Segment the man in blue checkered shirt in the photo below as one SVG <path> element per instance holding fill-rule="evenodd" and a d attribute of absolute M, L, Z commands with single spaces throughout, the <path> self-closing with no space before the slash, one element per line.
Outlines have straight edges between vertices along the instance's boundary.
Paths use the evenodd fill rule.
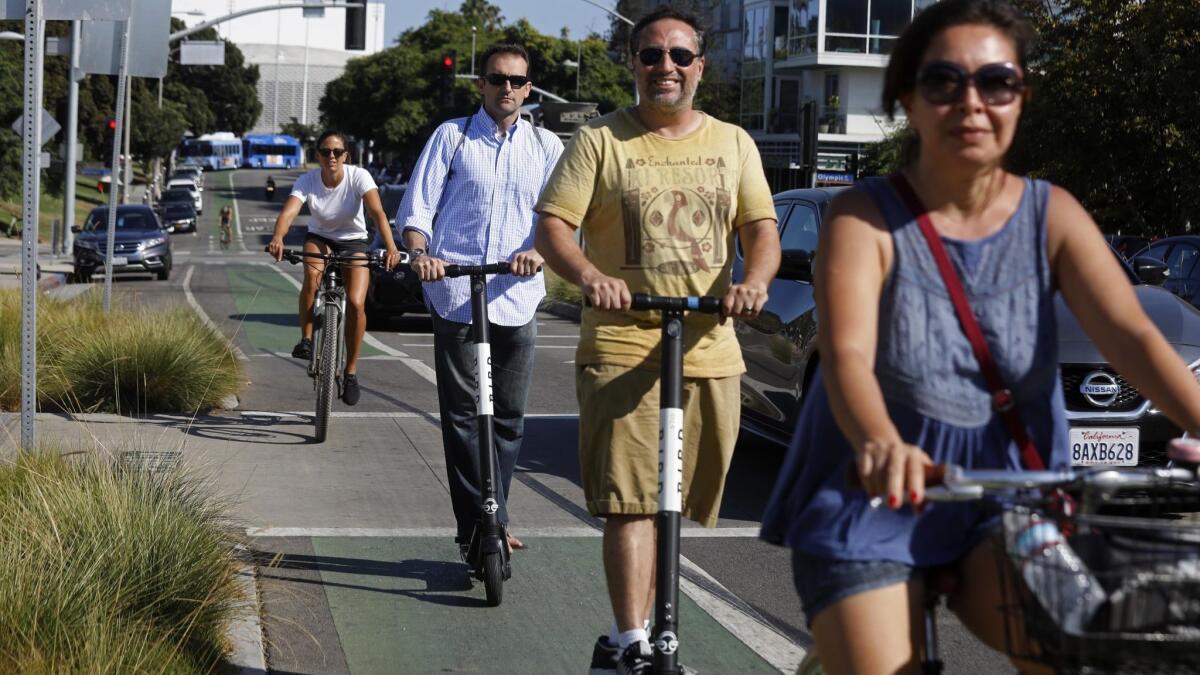
<path fill-rule="evenodd" d="M 449 485 L 457 526 L 457 541 L 464 557 L 481 508 L 474 394 L 476 388 L 470 332 L 471 312 L 469 278 L 444 279 L 445 264 L 482 264 L 510 260 L 512 275 L 498 275 L 487 280 L 487 295 L 492 360 L 499 513 L 499 520 L 508 529 L 507 495 L 523 435 L 524 411 L 533 365 L 537 307 L 545 294 L 541 256 L 533 249 L 534 233 L 538 217 L 532 210 L 564 147 L 550 131 L 532 126 L 518 116 L 522 104 L 531 91 L 526 50 L 516 45 L 496 45 L 483 54 L 484 74 L 477 82 L 484 104 L 473 116 L 446 121 L 435 130 L 416 164 L 395 222 L 413 259 L 412 266 L 424 283 L 425 298 L 433 318 L 437 383 Z M 507 541 L 511 549 L 523 549 L 523 544 L 510 534 Z"/>

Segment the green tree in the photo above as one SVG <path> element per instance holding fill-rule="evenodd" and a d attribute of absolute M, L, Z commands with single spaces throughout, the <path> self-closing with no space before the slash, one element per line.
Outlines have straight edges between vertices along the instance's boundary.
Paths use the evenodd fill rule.
<path fill-rule="evenodd" d="M 292 136 L 306 146 L 315 142 L 322 132 L 322 127 L 318 124 L 302 124 L 295 116 L 291 116 L 289 122 L 281 124 L 281 133 Z"/>
<path fill-rule="evenodd" d="M 1195 180 L 1197 159 L 1200 155 L 1200 15 L 1195 0 L 1061 0 L 1055 3 L 1019 0 L 1041 35 L 1028 76 L 1035 94 L 1027 107 L 1011 160 L 1015 169 L 1052 180 L 1073 192 L 1105 228 L 1128 234 L 1158 235 L 1182 232 L 1190 224 L 1200 224 L 1200 182 Z"/>
<path fill-rule="evenodd" d="M 500 8 L 484 0 L 464 0 L 458 12 L 463 15 L 471 25 L 482 27 L 485 31 L 497 31 L 503 24 L 503 19 Z"/>
<path fill-rule="evenodd" d="M 438 56 L 453 49 L 461 56 L 470 54 L 472 21 L 461 12 L 431 11 L 425 23 L 401 34 L 392 48 L 348 62 L 345 73 L 329 84 L 319 105 L 323 123 L 343 130 L 360 139 L 373 139 L 377 150 L 410 158 L 419 153 L 433 129 L 444 120 L 468 114 L 481 104 L 475 83 L 463 77 L 454 81 L 454 105 L 446 109 L 438 105 L 441 68 Z M 582 44 L 581 100 L 597 102 L 603 113 L 632 102 L 632 80 L 627 69 L 608 54 L 604 39 L 594 35 L 580 41 L 541 34 L 523 19 L 511 24 L 498 23 L 493 30 L 483 25 L 476 38 L 481 52 L 496 43 L 515 43 L 524 46 L 530 54 L 530 75 L 536 86 L 566 98 L 574 97 L 576 70 L 563 62 L 576 59 L 577 51 Z M 459 73 L 471 72 L 465 58 L 460 58 Z M 527 103 L 536 103 L 540 97 L 535 92 Z M 477 73 L 484 64 L 476 64 Z"/>

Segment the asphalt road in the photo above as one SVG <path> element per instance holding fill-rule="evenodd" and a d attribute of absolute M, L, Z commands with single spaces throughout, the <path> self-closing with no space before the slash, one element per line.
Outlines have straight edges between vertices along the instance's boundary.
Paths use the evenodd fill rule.
<path fill-rule="evenodd" d="M 219 484 L 238 492 L 238 517 L 248 525 L 266 564 L 261 576 L 272 668 L 284 672 L 388 672 L 390 649 L 403 642 L 411 654 L 428 637 L 398 642 L 397 632 L 374 634 L 380 626 L 429 624 L 463 631 L 473 610 L 442 611 L 472 592 L 445 581 L 453 554 L 441 532 L 452 525 L 445 489 L 429 319 L 424 316 L 405 317 L 369 334 L 359 372 L 364 396 L 353 409 L 337 402 L 329 441 L 312 444 L 310 420 L 315 396 L 303 364 L 288 355 L 298 336 L 295 302 L 300 271 L 263 253 L 280 205 L 297 172 L 272 171 L 279 189 L 274 203 L 262 199 L 266 170 L 207 174 L 199 232 L 172 236 L 176 266 L 170 282 L 123 278 L 116 286 L 121 298 L 154 306 L 194 303 L 245 355 L 246 388 L 236 410 L 220 412 L 179 429 L 220 474 Z M 510 499 L 514 532 L 532 545 L 516 557 L 510 598 L 545 595 L 534 608 L 513 599 L 501 607 L 549 629 L 571 623 L 572 662 L 582 671 L 595 635 L 607 629 L 593 520 L 584 511 L 577 466 L 573 360 L 578 331 L 574 322 L 541 313 L 526 440 Z M 712 587 L 719 603 L 801 651 L 812 644 L 792 586 L 788 552 L 762 543 L 752 536 L 781 460 L 782 449 L 747 434 L 739 442 L 721 514 L 722 533 L 689 532 L 682 544 L 694 584 Z M 1011 673 L 1003 660 L 972 640 L 947 612 L 940 613 L 947 672 Z M 222 252 L 217 241 L 217 214 L 222 204 L 237 202 L 234 245 Z M 558 656 L 525 653 L 480 669 L 514 673 L 525 659 L 556 665 Z M 705 643 L 724 644 L 725 632 L 694 617 L 693 636 Z M 692 652 L 712 672 L 723 672 L 729 665 L 695 645 Z M 438 665 L 433 653 L 420 663 L 457 673 L 473 670 L 458 662 Z M 579 606 L 561 607 L 547 597 L 580 595 Z M 300 218 L 285 242 L 298 247 L 304 236 Z M 442 589 L 459 600 L 432 599 L 430 588 Z M 405 568 L 413 560 L 436 560 L 440 556 L 448 562 Z M 405 590 L 404 584 L 416 579 L 422 592 Z M 479 631 L 497 629 L 490 617 Z M 577 567 L 580 577 L 562 576 Z"/>

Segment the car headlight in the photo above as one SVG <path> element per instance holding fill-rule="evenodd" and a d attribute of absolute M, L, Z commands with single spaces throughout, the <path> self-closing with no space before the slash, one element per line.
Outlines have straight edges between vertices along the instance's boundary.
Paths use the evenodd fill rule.
<path fill-rule="evenodd" d="M 163 237 L 157 237 L 150 239 L 143 242 L 143 248 L 152 248 L 166 243 L 167 239 Z"/>

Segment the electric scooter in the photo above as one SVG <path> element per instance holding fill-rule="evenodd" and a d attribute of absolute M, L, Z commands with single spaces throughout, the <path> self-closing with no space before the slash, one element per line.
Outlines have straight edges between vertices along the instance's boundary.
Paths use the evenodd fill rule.
<path fill-rule="evenodd" d="M 472 576 L 484 582 L 488 606 L 496 607 L 502 603 L 504 581 L 512 576 L 505 528 L 499 521 L 498 511 L 495 439 L 492 421 L 494 409 L 486 291 L 486 274 L 507 274 L 512 271 L 508 262 L 480 265 L 446 265 L 445 277 L 469 276 L 471 285 L 472 323 L 472 340 L 475 345 L 476 402 L 479 448 L 481 517 L 472 534 L 467 556 Z"/>
<path fill-rule="evenodd" d="M 679 542 L 683 471 L 683 414 L 682 403 L 683 357 L 682 341 L 684 311 L 719 313 L 722 299 L 710 296 L 669 297 L 637 293 L 632 296 L 632 311 L 662 311 L 661 345 L 659 484 L 659 509 L 657 515 L 655 621 L 652 631 L 653 663 L 652 672 L 658 675 L 680 675 L 684 672 L 679 662 Z"/>

